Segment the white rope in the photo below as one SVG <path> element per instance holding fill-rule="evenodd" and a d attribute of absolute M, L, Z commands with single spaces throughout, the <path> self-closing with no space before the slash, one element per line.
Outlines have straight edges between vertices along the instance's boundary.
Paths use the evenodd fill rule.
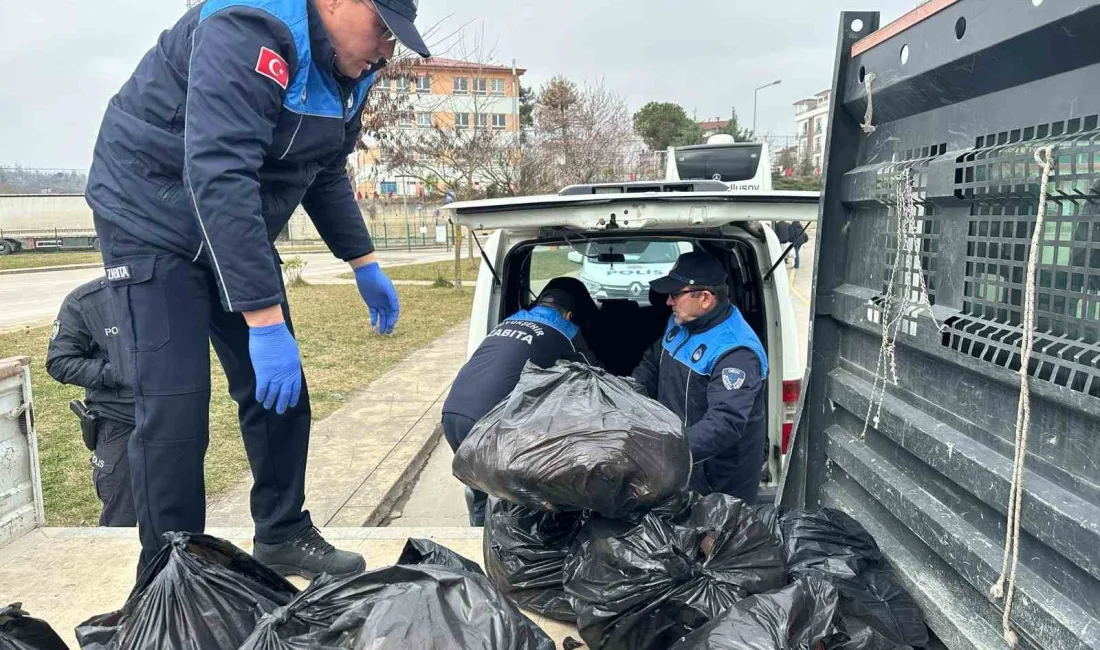
<path fill-rule="evenodd" d="M 1053 147 L 1045 146 L 1035 151 L 1035 160 L 1042 168 L 1040 192 L 1035 228 L 1032 237 L 1025 278 L 1025 289 L 1020 358 L 1020 389 L 1017 412 L 1013 474 L 1007 511 L 1005 542 L 1001 574 L 988 592 L 994 599 L 1005 598 L 1002 622 L 1002 629 L 1006 645 L 1015 649 L 1018 639 L 1010 624 L 1010 614 L 1014 594 L 1019 552 L 1023 473 L 1030 419 L 1030 405 L 1029 364 L 1033 347 L 1035 308 L 1036 278 L 1046 207 L 1049 178 L 1053 162 Z M 1006 574 L 1008 581 L 1007 595 L 1003 592 Z"/>
<path fill-rule="evenodd" d="M 864 122 L 860 125 L 863 132 L 869 134 L 875 131 L 876 127 L 872 125 L 873 111 L 873 106 L 872 83 L 875 78 L 875 73 L 867 73 L 864 78 L 864 82 L 867 98 L 867 108 L 865 113 Z"/>
<path fill-rule="evenodd" d="M 877 362 L 871 394 L 861 439 L 865 438 L 869 426 L 879 427 L 882 403 L 885 396 L 887 382 L 897 384 L 896 342 L 906 317 L 913 319 L 922 311 L 927 311 L 938 330 L 944 330 L 933 313 L 923 271 L 920 262 L 920 239 L 918 230 L 911 169 L 906 167 L 895 179 L 895 214 L 896 252 L 884 293 L 881 311 L 881 345 Z M 916 304 L 911 297 L 913 286 L 903 285 L 900 298 L 896 294 L 897 279 L 903 268 L 919 277 Z M 883 377 L 884 367 L 888 367 L 889 377 Z"/>

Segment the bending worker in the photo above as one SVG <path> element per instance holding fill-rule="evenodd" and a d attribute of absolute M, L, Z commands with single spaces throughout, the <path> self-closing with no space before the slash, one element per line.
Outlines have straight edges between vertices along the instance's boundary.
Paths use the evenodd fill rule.
<path fill-rule="evenodd" d="M 569 291 L 561 288 L 543 289 L 531 310 L 522 310 L 503 321 L 489 333 L 456 376 L 443 406 L 442 423 L 443 433 L 452 450 L 456 451 L 478 420 L 509 395 L 518 383 L 524 366 L 529 361 L 543 368 L 550 368 L 561 359 L 589 362 L 590 352 L 578 345 L 579 328 L 573 321 L 578 306 Z M 467 487 L 466 496 L 472 526 L 483 526 L 487 494 Z"/>
<path fill-rule="evenodd" d="M 45 366 L 49 375 L 60 383 L 79 386 L 85 389 L 85 401 L 74 400 L 70 404 L 80 419 L 83 443 L 91 452 L 92 478 L 95 491 L 102 504 L 98 525 L 108 527 L 132 527 L 137 526 L 126 447 L 134 427 L 134 398 L 125 364 L 126 356 L 106 280 L 99 278 L 78 287 L 67 295 L 53 324 Z"/>
<path fill-rule="evenodd" d="M 763 464 L 766 433 L 763 384 L 768 372 L 767 356 L 761 342 L 729 298 L 726 272 L 719 261 L 703 251 L 682 254 L 669 274 L 650 283 L 654 291 L 668 296 L 667 303 L 673 310 L 664 335 L 646 353 L 633 375 L 652 397 L 678 415 L 686 424 L 694 463 L 689 488 L 702 493 L 718 492 L 733 495 L 750 504 L 755 502 Z"/>
<path fill-rule="evenodd" d="M 254 481 L 250 505 L 255 527 L 254 556 L 281 573 L 311 578 L 324 571 L 339 576 L 364 570 L 362 556 L 335 549 L 320 536 L 302 505 L 311 416 L 308 394 L 273 242 L 301 203 L 329 249 L 352 268 L 373 327 L 392 333 L 400 311 L 395 290 L 374 257 L 374 249 L 344 167 L 359 138 L 364 101 L 379 69 L 393 53 L 396 40 L 425 57 L 430 55 L 414 25 L 416 0 L 206 0 L 163 34 L 107 107 L 94 152 L 87 190 L 122 333 L 135 373 L 135 430 L 128 447 L 142 549 L 138 571 L 153 558 L 168 531 L 203 532 L 205 524 L 203 462 L 208 440 L 210 385 L 208 340 L 213 343 L 239 408 L 240 425 Z"/>

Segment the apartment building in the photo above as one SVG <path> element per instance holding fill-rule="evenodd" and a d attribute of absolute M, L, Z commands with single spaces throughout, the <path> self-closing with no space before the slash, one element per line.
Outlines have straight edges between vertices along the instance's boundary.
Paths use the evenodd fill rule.
<path fill-rule="evenodd" d="M 829 115 L 829 105 L 831 90 L 825 90 L 809 98 L 794 103 L 795 109 L 796 132 L 798 139 L 798 149 L 797 153 L 799 161 L 809 159 L 813 167 L 819 170 L 823 167 L 825 144 Z"/>
<path fill-rule="evenodd" d="M 392 80 L 386 87 L 376 87 L 375 91 L 409 95 L 409 111 L 390 127 L 409 135 L 435 127 L 446 129 L 490 128 L 502 132 L 518 132 L 520 128 L 519 106 L 520 78 L 526 71 L 522 68 L 435 57 L 417 62 L 412 77 Z M 396 176 L 374 164 L 378 161 L 378 149 L 369 149 L 355 153 L 352 166 L 357 170 L 355 184 L 360 196 L 420 196 L 426 191 L 423 183 L 417 179 Z"/>

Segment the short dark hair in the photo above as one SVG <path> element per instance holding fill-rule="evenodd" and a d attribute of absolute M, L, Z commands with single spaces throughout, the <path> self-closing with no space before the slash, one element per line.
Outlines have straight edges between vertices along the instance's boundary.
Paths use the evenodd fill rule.
<path fill-rule="evenodd" d="M 711 292 L 720 301 L 728 300 L 730 296 L 729 286 L 725 284 L 702 287 L 699 288 Z"/>
<path fill-rule="evenodd" d="M 568 309 L 561 305 L 553 302 L 541 301 L 541 300 L 536 302 L 536 306 L 544 306 L 551 307 L 563 316 L 571 313 Z"/>

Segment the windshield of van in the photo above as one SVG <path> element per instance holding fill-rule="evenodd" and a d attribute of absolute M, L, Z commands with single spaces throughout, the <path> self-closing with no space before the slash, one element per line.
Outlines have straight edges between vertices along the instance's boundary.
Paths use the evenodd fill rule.
<path fill-rule="evenodd" d="M 587 254 L 590 264 L 610 264 L 614 262 L 603 262 L 598 259 L 598 254 L 611 252 L 623 254 L 625 258 L 625 263 L 645 264 L 656 263 L 674 263 L 681 252 L 677 243 L 661 241 L 659 242 L 644 242 L 644 249 L 634 245 L 625 248 L 622 244 L 589 244 Z"/>
<path fill-rule="evenodd" d="M 633 239 L 629 241 L 605 242 L 590 242 L 576 247 L 541 245 L 534 249 L 529 270 L 529 286 L 535 295 L 552 279 L 558 277 L 576 277 L 582 282 L 590 295 L 597 302 L 608 300 L 627 300 L 636 302 L 640 306 L 649 306 L 649 282 L 668 274 L 681 253 L 693 250 L 692 243 L 685 241 L 660 241 Z M 598 261 L 601 254 L 623 255 L 623 261 Z"/>

